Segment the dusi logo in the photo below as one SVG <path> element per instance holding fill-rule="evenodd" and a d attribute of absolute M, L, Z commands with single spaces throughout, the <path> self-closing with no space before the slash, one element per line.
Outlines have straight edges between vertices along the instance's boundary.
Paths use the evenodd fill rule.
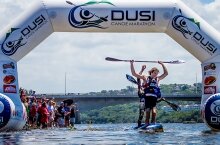
<path fill-rule="evenodd" d="M 198 31 L 192 32 L 194 31 L 189 30 L 189 28 L 187 24 L 192 23 L 194 23 L 199 30 L 200 30 L 200 22 L 197 21 L 193 18 L 188 18 L 182 15 L 182 13 L 181 9 L 179 9 L 180 15 L 177 15 L 173 18 L 172 23 L 173 28 L 177 30 L 182 33 L 182 34 L 187 40 L 190 36 L 192 40 L 203 49 L 211 55 L 212 55 L 217 51 L 217 47 L 211 41 L 211 40 L 199 32 Z"/>
<path fill-rule="evenodd" d="M 210 107 L 212 113 L 216 115 L 216 116 L 220 116 L 220 100 L 217 100 L 213 102 Z"/>
<path fill-rule="evenodd" d="M 30 23 L 23 28 L 11 28 L 9 32 L 5 34 L 7 35 L 6 36 L 2 44 L 1 45 L 1 49 L 4 54 L 8 56 L 10 56 L 14 54 L 18 49 L 26 44 L 29 37 L 30 37 L 39 29 L 45 24 L 48 22 L 45 17 L 44 17 L 42 13 L 41 15 L 37 17 Z"/>
<path fill-rule="evenodd" d="M 44 16 L 43 15 L 42 13 L 41 15 L 40 15 L 37 17 L 29 24 L 24 28 L 21 30 L 21 34 L 27 39 L 31 36 L 39 29 L 45 24 L 48 22 Z"/>
<path fill-rule="evenodd" d="M 25 42 L 24 39 L 22 35 L 19 36 L 18 34 L 19 37 L 15 38 L 14 35 L 11 35 L 19 32 L 20 34 L 19 28 L 11 28 L 10 32 L 7 33 L 5 38 L 2 44 L 1 45 L 1 49 L 4 54 L 10 56 L 14 54 L 17 50 L 17 49 L 26 44 L 26 40 Z"/>
<path fill-rule="evenodd" d="M 200 26 L 199 22 L 196 22 L 195 19 L 191 18 L 188 18 L 182 15 L 182 13 L 181 9 L 179 9 L 180 15 L 177 15 L 173 18 L 172 23 L 173 28 L 181 32 L 183 36 L 187 39 L 188 39 L 188 36 L 193 34 L 193 32 L 189 30 L 188 25 L 187 27 L 187 22 L 191 22 L 194 23 L 200 30 Z"/>
<path fill-rule="evenodd" d="M 86 6 L 98 4 L 107 4 L 115 6 L 111 3 L 106 1 L 99 1 L 101 2 L 95 1 L 91 1 L 84 4 L 78 5 L 78 6 L 69 1 L 65 1 L 69 4 L 75 6 L 70 10 L 69 14 L 68 19 L 71 26 L 77 28 L 82 28 L 95 27 L 103 29 L 107 28 L 101 25 L 101 24 L 108 21 L 108 16 L 99 16 L 87 9 L 86 10 Z"/>
<path fill-rule="evenodd" d="M 211 128 L 219 130 L 220 128 L 220 95 L 219 93 L 214 95 L 213 95 L 209 97 L 206 101 L 204 105 L 204 120 L 208 126 L 212 127 Z"/>
<path fill-rule="evenodd" d="M 11 106 L 8 100 L 2 95 L 0 95 L 0 101 L 1 99 L 0 104 L 1 108 L 0 109 L 0 129 L 6 125 L 7 125 L 9 120 L 10 120 L 11 116 L 11 110 L 12 112 Z"/>

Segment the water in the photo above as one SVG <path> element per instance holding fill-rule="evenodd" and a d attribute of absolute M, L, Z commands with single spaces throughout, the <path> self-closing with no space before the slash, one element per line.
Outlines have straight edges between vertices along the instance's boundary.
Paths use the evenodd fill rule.
<path fill-rule="evenodd" d="M 4 133 L 5 132 L 0 133 L 0 143 L 3 145 L 9 145 L 13 144 L 22 145 L 38 145 L 42 144 L 49 145 L 56 145 L 60 144 L 64 145 L 75 144 L 161 144 L 171 144 L 190 145 L 194 144 L 203 145 L 210 145 L 219 144 L 220 140 L 219 136 L 220 132 L 215 132 L 211 131 L 205 124 L 185 124 L 177 123 L 179 124 L 171 123 L 166 123 L 168 124 L 163 124 L 164 128 L 164 132 L 160 133 L 150 133 L 152 134 L 141 133 L 136 130 L 134 130 L 130 127 L 135 126 L 135 124 L 98 124 L 88 125 L 84 124 L 76 125 L 77 130 L 72 130 L 68 128 L 59 128 L 44 130 L 37 129 L 29 131 L 10 132 Z"/>

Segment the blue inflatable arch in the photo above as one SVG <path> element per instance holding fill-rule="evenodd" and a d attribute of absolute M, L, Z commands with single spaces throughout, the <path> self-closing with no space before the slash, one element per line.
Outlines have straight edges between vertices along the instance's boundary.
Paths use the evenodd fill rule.
<path fill-rule="evenodd" d="M 160 0 L 156 0 L 120 1 L 116 0 L 102 1 L 81 1 L 71 0 L 67 1 L 63 0 L 51 1 L 43 0 L 32 7 L 28 10 L 14 22 L 1 31 L 0 36 L 1 51 L 0 52 L 0 65 L 1 69 L 0 73 L 1 77 L 0 86 L 0 130 L 7 130 L 11 129 L 15 130 L 22 129 L 25 123 L 27 114 L 19 96 L 19 90 L 17 70 L 17 62 L 21 59 L 46 38 L 54 32 L 115 32 L 120 33 L 129 32 L 142 33 L 155 32 L 166 33 L 201 62 L 202 66 L 202 80 L 203 84 L 202 88 L 201 113 L 204 120 L 209 127 L 215 130 L 220 130 L 220 95 L 218 94 L 220 90 L 219 74 L 220 66 L 220 35 L 216 30 L 190 9 L 179 0 L 172 0 L 168 1 Z"/>

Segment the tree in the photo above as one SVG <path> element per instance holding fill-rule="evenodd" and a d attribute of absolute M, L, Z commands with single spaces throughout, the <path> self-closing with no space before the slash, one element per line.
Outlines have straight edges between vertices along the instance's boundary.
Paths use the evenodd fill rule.
<path fill-rule="evenodd" d="M 102 90 L 101 92 L 102 94 L 106 94 L 108 92 L 106 90 Z"/>

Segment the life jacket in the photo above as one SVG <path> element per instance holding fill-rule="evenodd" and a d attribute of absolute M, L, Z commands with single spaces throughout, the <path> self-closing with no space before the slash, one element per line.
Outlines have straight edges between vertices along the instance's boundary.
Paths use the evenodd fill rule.
<path fill-rule="evenodd" d="M 155 79 L 150 76 L 147 78 L 145 85 L 144 83 L 144 90 L 145 96 L 153 96 L 159 98 L 161 97 L 161 94 L 160 89 L 158 85 L 158 78 L 155 78 Z"/>

